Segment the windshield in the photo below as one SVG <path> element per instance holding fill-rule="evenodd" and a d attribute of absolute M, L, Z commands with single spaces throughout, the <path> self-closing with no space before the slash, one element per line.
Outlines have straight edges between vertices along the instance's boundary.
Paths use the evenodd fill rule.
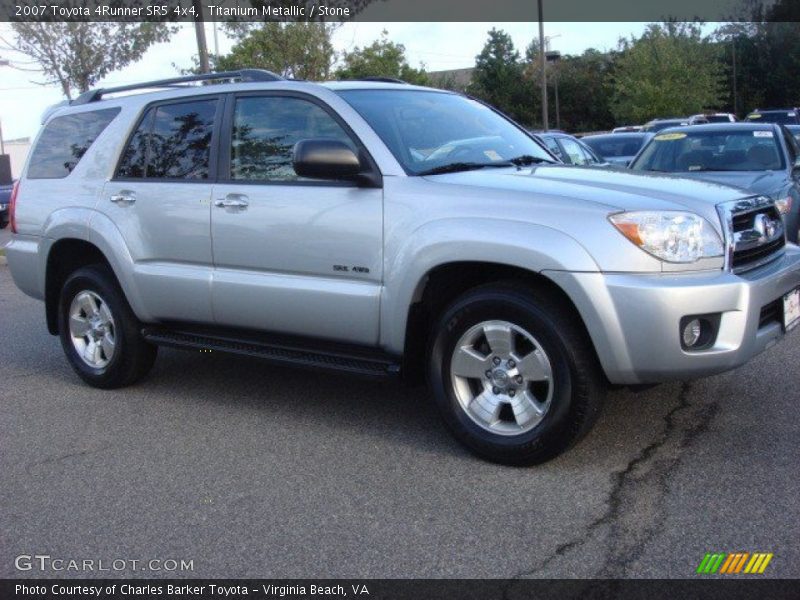
<path fill-rule="evenodd" d="M 795 111 L 765 111 L 763 112 L 752 113 L 747 116 L 746 121 L 752 121 L 774 123 L 782 124 L 789 123 L 798 123 L 797 115 Z"/>
<path fill-rule="evenodd" d="M 775 170 L 784 168 L 783 154 L 773 131 L 744 129 L 736 131 L 729 130 L 678 132 L 666 132 L 656 135 L 643 150 L 636 161 L 631 166 L 632 170 L 676 172 L 711 171 L 752 171 Z"/>
<path fill-rule="evenodd" d="M 688 125 L 688 121 L 674 120 L 664 120 L 660 121 L 653 121 L 646 124 L 641 131 L 654 133 L 660 131 L 669 127 L 684 125 Z"/>
<path fill-rule="evenodd" d="M 592 148 L 595 152 L 604 158 L 632 157 L 638 152 L 646 138 L 646 135 L 636 136 L 622 136 L 618 134 L 606 136 L 591 136 L 582 138 L 582 141 Z"/>
<path fill-rule="evenodd" d="M 343 90 L 338 92 L 371 126 L 408 173 L 416 175 L 467 169 L 541 162 L 555 162 L 552 156 L 527 134 L 491 109 L 477 102 L 456 94 L 416 90 L 377 89 L 373 90 Z"/>

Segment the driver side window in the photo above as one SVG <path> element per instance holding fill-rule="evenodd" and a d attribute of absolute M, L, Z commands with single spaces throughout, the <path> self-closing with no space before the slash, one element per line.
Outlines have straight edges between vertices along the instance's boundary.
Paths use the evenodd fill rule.
<path fill-rule="evenodd" d="M 306 139 L 330 139 L 343 142 L 358 152 L 356 145 L 347 133 L 328 112 L 315 103 L 301 98 L 282 96 L 249 96 L 237 98 L 234 110 L 231 146 L 230 179 L 235 180 L 292 182 L 305 179 L 299 178 L 295 172 L 292 163 L 293 148 L 298 141 Z"/>

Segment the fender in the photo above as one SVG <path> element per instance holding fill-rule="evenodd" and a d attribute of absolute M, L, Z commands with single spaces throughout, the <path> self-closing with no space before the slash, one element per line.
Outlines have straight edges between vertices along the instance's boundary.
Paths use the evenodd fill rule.
<path fill-rule="evenodd" d="M 112 220 L 102 213 L 90 208 L 79 208 L 75 207 L 53 211 L 43 227 L 43 236 L 41 246 L 40 270 L 41 290 L 45 289 L 45 282 L 47 262 L 52 246 L 61 239 L 78 239 L 92 244 L 98 248 L 107 260 L 119 283 L 135 315 L 142 321 L 153 320 L 146 309 L 137 286 L 133 278 L 133 259 L 120 232 Z"/>
<path fill-rule="evenodd" d="M 426 223 L 405 239 L 395 252 L 387 252 L 385 259 L 385 282 L 381 305 L 381 345 L 389 352 L 402 353 L 404 348 L 408 310 L 412 303 L 418 299 L 424 286 L 426 275 L 434 269 L 449 263 L 470 261 L 501 264 L 521 268 L 538 273 L 546 271 L 600 272 L 599 267 L 585 248 L 571 236 L 550 227 L 507 219 L 444 218 Z"/>

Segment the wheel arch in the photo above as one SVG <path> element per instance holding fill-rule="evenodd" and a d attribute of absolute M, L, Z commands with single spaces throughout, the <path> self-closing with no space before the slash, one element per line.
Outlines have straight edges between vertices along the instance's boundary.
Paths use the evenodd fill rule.
<path fill-rule="evenodd" d="M 427 350 L 435 320 L 449 305 L 466 292 L 482 285 L 512 281 L 526 284 L 530 288 L 557 298 L 560 304 L 573 314 L 594 349 L 594 344 L 582 316 L 577 307 L 565 290 L 544 274 L 517 266 L 505 264 L 476 261 L 458 261 L 438 265 L 425 273 L 416 287 L 406 316 L 403 351 L 403 369 L 410 381 L 418 381 L 422 378 Z"/>

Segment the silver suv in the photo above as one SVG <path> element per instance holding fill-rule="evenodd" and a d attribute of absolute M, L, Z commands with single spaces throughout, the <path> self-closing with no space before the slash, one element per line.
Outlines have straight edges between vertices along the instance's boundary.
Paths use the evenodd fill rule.
<path fill-rule="evenodd" d="M 285 80 L 264 71 L 240 71 L 92 91 L 48 115 L 14 195 L 8 261 L 17 286 L 44 302 L 49 332 L 59 336 L 70 365 L 90 386 L 114 388 L 134 383 L 151 369 L 158 346 L 225 351 L 316 369 L 332 369 L 375 377 L 425 378 L 447 425 L 461 442 L 478 455 L 508 464 L 532 464 L 553 457 L 584 435 L 598 417 L 607 384 L 636 385 L 709 375 L 739 366 L 783 337 L 800 318 L 800 248 L 786 243 L 781 219 L 772 201 L 722 186 L 655 173 L 643 175 L 562 165 L 529 134 L 491 108 L 459 94 L 380 80 L 320 84 Z M 216 85 L 186 85 L 204 79 L 233 81 Z"/>

